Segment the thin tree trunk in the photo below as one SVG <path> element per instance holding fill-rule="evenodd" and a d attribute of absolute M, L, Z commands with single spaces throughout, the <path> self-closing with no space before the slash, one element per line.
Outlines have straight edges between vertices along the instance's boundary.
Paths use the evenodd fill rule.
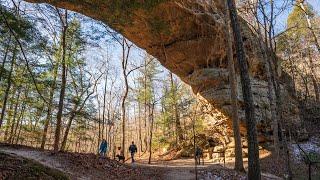
<path fill-rule="evenodd" d="M 107 86 L 108 72 L 106 73 L 105 82 L 104 90 L 103 105 L 102 120 L 102 139 L 104 139 L 104 133 L 105 127 L 107 130 L 107 127 L 104 126 L 106 125 L 105 118 L 106 102 Z M 106 139 L 107 137 L 107 132 L 106 134 Z"/>
<path fill-rule="evenodd" d="M 8 100 L 10 90 L 12 83 L 12 75 L 15 62 L 16 54 L 17 52 L 16 48 L 16 44 L 15 46 L 12 57 L 10 68 L 8 79 L 7 86 L 7 88 L 6 88 L 3 102 L 1 114 L 0 119 L 0 129 L 2 126 L 3 120 L 5 115 L 7 102 Z"/>
<path fill-rule="evenodd" d="M 97 95 L 98 110 L 98 119 L 99 127 L 98 132 L 99 130 L 98 134 L 98 138 L 97 149 L 97 154 L 99 154 L 99 148 L 101 140 L 101 121 L 100 116 L 101 112 L 100 108 L 101 109 L 100 105 L 99 96 Z M 97 90 L 96 90 L 97 92 L 99 91 Z"/>
<path fill-rule="evenodd" d="M 171 90 L 173 101 L 174 114 L 175 118 L 176 134 L 177 140 L 177 144 L 183 141 L 183 137 L 181 125 L 180 121 L 178 105 L 177 100 L 177 88 L 175 84 L 174 83 L 173 75 L 170 71 L 170 76 Z"/>
<path fill-rule="evenodd" d="M 126 135 L 125 131 L 126 125 L 125 127 L 126 121 L 126 109 L 125 104 L 128 93 L 129 88 L 128 87 L 128 81 L 126 75 L 125 76 L 125 90 L 123 98 L 121 103 L 122 115 L 122 149 L 123 153 L 122 151 L 123 155 L 125 151 L 124 148 L 125 150 L 125 144 L 126 140 L 125 133 Z"/>
<path fill-rule="evenodd" d="M 16 99 L 17 102 L 16 103 L 14 109 L 13 118 L 11 124 L 10 137 L 9 135 L 8 143 L 11 143 L 12 141 L 14 130 L 16 119 L 18 111 L 18 107 L 20 102 L 19 103 L 20 99 L 21 90 L 19 88 L 18 93 Z"/>
<path fill-rule="evenodd" d="M 138 112 L 139 122 L 138 120 L 139 126 L 139 139 L 140 151 L 138 152 L 141 152 L 143 147 L 142 146 L 143 142 L 142 144 L 142 134 L 141 130 L 142 132 L 141 127 L 141 104 L 139 100 L 138 103 Z M 139 155 L 140 157 L 140 154 Z"/>
<path fill-rule="evenodd" d="M 9 128 L 11 123 L 12 117 L 11 118 L 11 113 L 9 113 L 8 114 L 7 120 L 6 123 L 4 135 L 4 141 L 6 142 L 8 139 L 9 132 Z M 14 104 L 15 103 L 11 102 L 10 101 L 9 110 L 8 112 L 12 112 L 11 111 L 13 108 Z M 13 94 L 15 94 L 14 92 Z"/>
<path fill-rule="evenodd" d="M 125 153 L 125 149 L 126 135 L 125 137 L 126 131 L 126 108 L 125 103 L 128 95 L 129 87 L 128 81 L 127 66 L 129 56 L 130 48 L 131 47 L 127 47 L 128 49 L 126 52 L 126 41 L 123 37 L 122 48 L 122 72 L 125 86 L 124 93 L 121 103 L 122 119 L 122 152 L 123 156 Z"/>
<path fill-rule="evenodd" d="M 1 83 L 3 73 L 5 68 L 5 64 L 9 53 L 9 51 L 11 40 L 11 35 L 10 33 L 9 40 L 9 41 L 6 48 L 4 56 L 1 67 L 0 72 L 0 81 Z"/>
<path fill-rule="evenodd" d="M 21 109 L 19 117 L 18 117 L 16 125 L 14 130 L 13 137 L 11 143 L 12 145 L 14 142 L 14 136 L 15 138 L 17 134 L 17 130 L 19 126 L 21 123 L 22 119 L 24 116 L 25 111 L 26 107 L 26 106 L 25 102 L 22 106 L 22 109 Z"/>
<path fill-rule="evenodd" d="M 110 138 L 111 128 L 113 123 L 113 119 L 111 122 L 111 113 L 112 107 L 111 109 L 112 97 L 112 93 L 113 83 L 112 83 L 109 93 L 109 100 L 108 104 L 107 117 L 108 118 L 107 127 L 108 128 L 106 134 L 106 139 L 109 144 L 111 143 L 111 136 Z"/>
<path fill-rule="evenodd" d="M 58 73 L 58 63 L 57 63 L 54 68 L 54 75 L 53 73 L 54 78 L 51 86 L 50 93 L 50 97 L 48 106 L 47 111 L 46 119 L 44 123 L 44 129 L 42 134 L 41 147 L 42 151 L 45 147 L 45 145 L 47 138 L 47 134 L 50 122 L 52 119 L 52 109 L 53 103 L 54 93 L 56 86 L 56 81 Z"/>
<path fill-rule="evenodd" d="M 229 73 L 230 89 L 231 93 L 232 111 L 232 115 L 233 131 L 235 143 L 235 170 L 244 172 L 245 170 L 243 164 L 242 151 L 242 147 L 240 131 L 239 123 L 238 110 L 238 101 L 237 96 L 238 98 L 237 89 L 237 83 L 236 74 L 234 66 L 233 54 L 232 43 L 232 36 L 230 32 L 230 25 L 228 13 L 225 14 L 227 14 L 225 18 L 226 18 L 225 23 L 226 21 L 225 35 L 227 42 L 226 44 L 227 48 L 228 68 Z M 226 6 L 226 12 L 228 11 L 227 8 L 227 3 Z"/>
<path fill-rule="evenodd" d="M 66 144 L 67 142 L 68 136 L 72 123 L 73 119 L 76 117 L 76 113 L 75 111 L 77 110 L 73 109 L 71 113 L 71 115 L 67 123 L 66 129 L 65 131 L 61 145 L 60 151 L 65 151 Z"/>
<path fill-rule="evenodd" d="M 267 55 L 268 49 L 267 45 L 263 44 L 263 42 L 268 42 L 270 43 L 270 47 L 269 51 L 272 51 L 272 41 L 268 41 L 268 35 L 270 36 L 273 34 L 268 33 L 266 28 L 261 29 L 257 12 L 256 11 L 255 16 L 257 23 L 257 29 L 259 41 L 260 48 L 262 49 L 262 53 L 264 61 L 264 65 L 266 73 L 266 75 L 268 83 L 268 96 L 270 107 L 271 117 L 272 121 L 273 137 L 274 147 L 274 151 L 277 157 L 278 157 L 280 149 L 279 144 L 278 127 L 279 117 L 277 113 L 277 109 L 278 109 L 276 101 L 275 92 L 275 88 L 276 88 L 273 83 L 274 80 L 273 75 L 274 77 L 273 72 L 272 70 L 270 57 Z M 265 40 L 263 40 L 263 36 L 260 32 L 264 30 L 265 36 Z M 267 23 L 266 21 L 266 17 L 264 17 L 264 25 L 266 26 Z M 272 10 L 271 13 L 273 13 L 273 1 L 271 1 Z M 271 32 L 273 27 L 272 24 L 269 29 L 269 32 Z M 273 18 L 270 20 L 273 21 Z"/>
<path fill-rule="evenodd" d="M 248 178 L 254 180 L 261 180 L 260 170 L 259 155 L 259 150 L 257 138 L 256 122 L 255 115 L 255 111 L 253 101 L 253 97 L 251 88 L 251 84 L 248 67 L 245 55 L 243 44 L 242 36 L 238 19 L 237 11 L 236 9 L 234 0 L 227 0 L 228 4 L 231 22 L 235 40 L 236 44 L 236 49 L 238 61 L 240 68 L 240 74 L 242 86 L 243 95 L 245 106 L 245 116 L 247 120 L 246 123 L 247 127 L 248 145 Z"/>
<path fill-rule="evenodd" d="M 20 125 L 18 133 L 15 144 L 19 144 L 18 143 L 20 136 L 23 122 L 24 116 L 24 111 L 21 119 L 20 124 Z"/>
<path fill-rule="evenodd" d="M 151 164 L 152 152 L 152 141 L 153 135 L 154 119 L 154 106 L 155 106 L 153 102 L 151 109 L 151 115 L 150 113 L 151 122 L 150 133 L 149 146 L 149 155 L 148 164 Z"/>
<path fill-rule="evenodd" d="M 271 107 L 271 113 L 273 120 L 272 127 L 273 125 L 273 135 L 275 150 L 276 155 L 278 156 L 279 154 L 280 149 L 279 144 L 279 134 L 278 130 L 279 124 L 282 118 L 282 114 L 281 95 L 281 91 L 279 81 L 278 66 L 276 54 L 275 55 L 276 49 L 276 42 L 273 42 L 274 32 L 274 1 L 270 0 L 271 14 L 271 19 L 269 23 L 269 33 L 265 32 L 266 41 L 267 43 L 267 38 L 269 35 L 269 51 L 270 55 L 268 56 L 271 58 L 266 58 L 267 62 L 266 66 L 269 70 L 273 87 L 270 91 L 274 90 L 275 95 L 275 99 L 272 92 L 272 95 L 269 91 L 269 96 Z M 268 17 L 264 17 L 265 24 L 266 28 L 268 25 L 267 21 Z M 276 111 L 275 115 L 272 111 Z"/>
<path fill-rule="evenodd" d="M 66 35 L 68 27 L 67 22 L 68 21 L 67 14 L 68 14 L 66 9 L 65 11 L 65 15 L 64 20 L 66 22 L 61 22 L 63 23 L 62 38 L 62 80 L 60 92 L 58 109 L 57 118 L 57 123 L 55 132 L 54 149 L 55 152 L 59 151 L 59 147 L 61 128 L 62 120 L 62 116 L 64 104 L 64 100 L 66 87 L 66 74 L 67 70 L 66 59 Z"/>
<path fill-rule="evenodd" d="M 147 151 L 148 146 L 147 141 L 147 137 L 148 133 L 147 128 L 147 94 L 146 96 L 147 88 L 147 61 L 145 58 L 144 70 L 144 74 L 145 72 L 144 77 L 144 131 L 145 131 L 144 135 L 145 151 Z"/>
<path fill-rule="evenodd" d="M 277 77 L 278 77 L 276 73 L 278 67 L 274 53 L 275 51 L 273 47 L 273 41 L 272 43 L 273 34 L 272 36 L 273 32 L 274 26 L 273 28 L 274 18 L 274 4 L 273 0 L 270 0 L 271 18 L 269 24 L 269 32 L 267 33 L 265 29 L 265 31 L 266 43 L 267 41 L 268 43 L 267 38 L 269 34 L 269 45 L 270 57 L 269 59 L 266 53 L 267 51 L 264 47 L 263 57 L 264 55 L 265 62 L 265 66 L 268 82 L 268 96 L 270 103 L 270 107 L 272 122 L 273 135 L 274 149 L 276 157 L 280 156 L 279 155 L 280 149 L 279 145 L 278 126 L 280 114 L 280 99 L 277 98 L 277 94 L 279 94 L 279 92 L 275 92 L 281 90 L 279 89 L 278 88 Z M 267 17 L 264 17 L 265 24 L 265 28 L 267 25 L 266 21 Z M 271 62 L 273 62 L 275 66 L 274 70 Z M 259 34 L 261 34 L 260 31 L 259 29 Z M 262 40 L 262 36 L 260 35 L 261 36 L 261 40 Z M 263 45 L 260 46 L 263 48 Z M 260 30 L 260 25 L 259 28 Z"/>

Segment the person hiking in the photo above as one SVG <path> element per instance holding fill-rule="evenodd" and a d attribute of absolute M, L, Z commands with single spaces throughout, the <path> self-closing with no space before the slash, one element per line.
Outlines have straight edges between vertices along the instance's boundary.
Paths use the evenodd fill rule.
<path fill-rule="evenodd" d="M 124 164 L 125 158 L 123 154 L 122 155 L 121 147 L 118 147 L 118 151 L 116 157 L 117 157 L 119 162 L 122 161 Z"/>
<path fill-rule="evenodd" d="M 129 148 L 129 151 L 131 155 L 132 163 L 134 163 L 135 162 L 134 157 L 135 153 L 137 152 L 137 148 L 135 144 L 134 145 L 134 141 L 132 141 L 132 143 Z"/>
<path fill-rule="evenodd" d="M 195 155 L 196 161 L 199 166 L 200 164 L 200 160 L 203 155 L 203 152 L 201 148 L 197 146 L 196 148 Z"/>
<path fill-rule="evenodd" d="M 107 151 L 108 145 L 107 141 L 104 139 L 103 139 L 100 145 L 99 151 L 100 155 L 100 156 L 105 157 Z"/>

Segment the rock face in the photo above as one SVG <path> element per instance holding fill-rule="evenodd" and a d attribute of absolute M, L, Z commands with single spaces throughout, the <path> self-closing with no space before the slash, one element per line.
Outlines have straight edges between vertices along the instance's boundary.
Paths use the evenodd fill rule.
<path fill-rule="evenodd" d="M 193 88 L 194 93 L 199 94 L 218 111 L 219 111 L 227 117 L 231 114 L 231 106 L 226 54 L 226 47 L 224 32 L 225 24 L 223 18 L 224 14 L 223 9 L 224 0 L 111 0 L 25 0 L 29 2 L 40 3 L 49 3 L 53 5 L 75 11 L 101 21 L 105 23 L 123 35 L 138 46 L 144 49 L 159 60 L 161 64 L 174 73 Z M 256 117 L 259 122 L 270 122 L 269 102 L 267 97 L 268 93 L 261 53 L 258 44 L 254 35 L 246 24 L 242 22 L 242 29 L 243 37 L 250 73 L 252 80 L 252 85 L 256 110 Z M 299 112 L 295 101 L 292 99 L 283 86 L 283 97 L 287 98 L 284 101 L 286 113 L 284 118 L 299 121 Z M 240 110 L 240 119 L 244 122 L 244 106 L 239 83 L 238 87 Z"/>

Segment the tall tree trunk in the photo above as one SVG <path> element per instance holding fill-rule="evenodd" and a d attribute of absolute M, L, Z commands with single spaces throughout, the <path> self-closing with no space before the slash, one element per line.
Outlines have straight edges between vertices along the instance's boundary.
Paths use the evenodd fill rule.
<path fill-rule="evenodd" d="M 125 152 L 126 132 L 126 105 L 125 105 L 128 94 L 129 89 L 128 78 L 127 68 L 129 55 L 130 51 L 130 47 L 128 47 L 127 44 L 126 40 L 123 38 L 122 45 L 122 72 L 124 80 L 125 87 L 124 92 L 121 103 L 122 119 L 122 153 L 124 156 Z M 127 51 L 126 48 L 126 46 L 127 47 Z"/>
<path fill-rule="evenodd" d="M 230 89 L 231 93 L 232 111 L 232 115 L 233 131 L 235 143 L 235 170 L 244 172 L 245 170 L 243 166 L 242 149 L 240 130 L 239 124 L 238 109 L 238 101 L 237 96 L 238 98 L 237 89 L 237 83 L 236 74 L 234 66 L 233 54 L 232 43 L 232 36 L 230 32 L 230 19 L 228 15 L 228 13 L 226 13 L 225 22 L 226 22 L 225 35 L 227 42 L 226 44 L 227 48 L 228 68 L 229 73 Z M 225 6 L 226 10 L 224 11 L 228 12 L 227 7 L 227 3 Z"/>
<path fill-rule="evenodd" d="M 13 51 L 11 63 L 10 68 L 9 75 L 7 81 L 7 88 L 6 88 L 3 102 L 1 114 L 0 119 L 0 129 L 2 126 L 3 120 L 5 115 L 6 109 L 6 107 L 10 91 L 10 90 L 12 83 L 12 75 L 15 62 L 17 50 L 16 49 L 16 44 L 15 47 Z"/>
<path fill-rule="evenodd" d="M 146 95 L 147 91 L 147 61 L 145 58 L 144 64 L 145 62 L 144 67 L 144 132 L 145 130 L 144 136 L 145 152 L 146 152 L 148 147 L 147 138 L 148 134 L 147 127 L 147 93 Z"/>
<path fill-rule="evenodd" d="M 5 68 L 5 64 L 8 56 L 11 44 L 10 45 L 11 41 L 11 35 L 10 33 L 9 40 L 9 41 L 6 48 L 3 59 L 0 71 L 0 81 L 1 83 L 3 73 Z"/>
<path fill-rule="evenodd" d="M 128 86 L 128 82 L 126 74 L 124 72 L 125 80 L 125 88 L 124 95 L 122 99 L 121 105 L 122 113 L 122 149 L 123 153 L 122 151 L 123 155 L 125 151 L 125 145 L 126 139 L 125 135 L 126 129 L 125 130 L 126 126 L 125 127 L 126 123 L 126 109 L 125 104 L 128 93 L 129 88 Z"/>
<path fill-rule="evenodd" d="M 6 126 L 5 125 L 4 140 L 6 142 L 8 140 L 9 130 L 11 122 L 12 119 L 11 114 L 10 112 L 12 111 L 14 104 L 15 103 L 11 101 L 9 107 L 9 109 L 7 117 Z M 16 92 L 12 93 L 15 94 L 15 93 Z"/>
<path fill-rule="evenodd" d="M 139 139 L 140 151 L 139 152 L 143 151 L 142 150 L 142 145 L 143 147 L 142 143 L 143 145 L 142 140 L 142 134 L 141 130 L 142 132 L 141 127 L 141 104 L 139 100 L 138 103 L 138 115 L 139 121 L 138 119 L 139 133 Z"/>
<path fill-rule="evenodd" d="M 276 60 L 277 60 L 274 53 L 275 51 L 272 39 L 273 39 L 274 25 L 273 27 L 274 21 L 274 1 L 270 0 L 270 5 L 271 13 L 270 11 L 271 16 L 269 24 L 269 31 L 267 32 L 268 23 L 266 22 L 268 17 L 264 16 L 265 32 L 265 39 L 266 43 L 269 42 L 269 51 L 270 55 L 268 59 L 267 50 L 262 44 L 261 46 L 263 49 L 263 54 L 265 62 L 265 66 L 268 82 L 268 98 L 270 103 L 270 107 L 272 122 L 274 149 L 274 150 L 277 157 L 279 156 L 280 147 L 279 146 L 278 126 L 280 119 L 281 108 L 279 96 L 280 92 L 279 93 L 280 89 L 278 87 L 278 79 L 277 72 L 278 66 Z M 260 25 L 259 28 L 259 32 L 260 40 L 262 40 L 262 37 L 260 31 Z M 272 61 L 273 63 L 275 68 L 273 70 Z M 267 38 L 269 37 L 269 41 L 267 41 L 268 39 Z"/>
<path fill-rule="evenodd" d="M 259 150 L 257 138 L 256 122 L 255 115 L 255 111 L 253 101 L 253 97 L 251 87 L 251 83 L 246 59 L 244 50 L 242 36 L 238 19 L 237 11 L 234 0 L 227 0 L 228 4 L 231 22 L 235 40 L 238 63 L 240 67 L 240 72 L 242 87 L 243 95 L 245 106 L 245 113 L 247 129 L 248 143 L 248 178 L 254 180 L 261 180 L 260 170 L 259 155 Z"/>
<path fill-rule="evenodd" d="M 62 141 L 60 150 L 63 151 L 65 151 L 67 141 L 69 132 L 72 124 L 73 119 L 76 117 L 76 105 L 71 112 L 71 114 L 67 123 L 66 129 L 64 134 L 63 139 Z"/>
<path fill-rule="evenodd" d="M 267 17 L 263 16 L 264 24 L 265 28 L 261 28 L 257 11 L 256 9 L 255 16 L 257 23 L 257 29 L 259 41 L 259 45 L 262 50 L 262 54 L 264 61 L 264 66 L 268 83 L 268 96 L 270 107 L 271 116 L 273 133 L 274 151 L 277 157 L 278 157 L 280 149 L 279 145 L 278 126 L 279 118 L 277 110 L 278 109 L 276 101 L 275 91 L 276 87 L 275 87 L 273 82 L 274 80 L 274 75 L 272 69 L 270 57 L 270 56 L 266 55 L 271 51 L 271 57 L 272 55 L 273 49 L 272 44 L 272 40 L 268 42 L 268 36 L 271 37 L 272 35 L 273 25 L 270 25 L 269 29 L 269 33 L 268 34 L 267 27 Z M 271 0 L 270 5 L 271 3 L 271 11 L 272 17 L 270 21 L 273 23 L 273 1 Z M 269 42 L 270 43 L 269 50 L 267 43 Z M 264 29 L 264 39 L 262 33 Z M 257 4 L 262 2 L 260 0 Z M 261 11 L 264 11 L 264 7 L 263 10 Z"/>
<path fill-rule="evenodd" d="M 107 83 L 108 73 L 106 73 L 105 81 L 104 92 L 103 101 L 103 105 L 102 120 L 102 139 L 104 139 L 104 133 L 105 127 L 107 130 L 107 128 L 105 120 L 106 103 L 106 101 L 107 87 Z M 106 139 L 107 137 L 107 132 L 106 134 Z"/>
<path fill-rule="evenodd" d="M 107 113 L 107 127 L 105 128 L 108 128 L 106 132 L 106 139 L 109 144 L 110 144 L 111 140 L 110 134 L 111 132 L 111 128 L 113 123 L 113 119 L 111 122 L 111 113 L 112 107 L 111 109 L 112 97 L 112 93 L 113 83 L 112 85 L 109 92 L 109 99 Z"/>
<path fill-rule="evenodd" d="M 57 119 L 57 123 L 55 132 L 54 149 L 55 152 L 59 151 L 59 147 L 61 128 L 62 120 L 62 116 L 64 104 L 64 100 L 66 87 L 66 81 L 67 77 L 66 72 L 67 74 L 66 55 L 66 35 L 68 27 L 68 25 L 67 20 L 68 22 L 67 14 L 68 14 L 67 10 L 65 10 L 65 14 L 64 21 L 66 22 L 62 22 L 63 26 L 62 33 L 62 76 L 62 80 L 60 92 L 58 108 Z"/>
<path fill-rule="evenodd" d="M 98 119 L 99 127 L 98 132 L 99 130 L 98 135 L 97 151 L 97 154 L 99 154 L 99 148 L 101 140 L 101 121 L 100 116 L 101 112 L 100 108 L 101 109 L 100 105 L 99 96 L 97 95 L 96 99 L 97 97 L 98 109 Z M 98 90 L 95 91 L 98 92 Z"/>
<path fill-rule="evenodd" d="M 106 139 L 109 144 L 111 144 L 112 139 L 111 136 L 111 130 L 114 123 L 114 116 L 113 118 L 111 114 L 112 108 L 112 97 L 113 91 L 114 81 L 112 81 L 111 86 L 109 90 L 109 98 L 107 112 L 107 116 L 108 120 L 107 124 Z"/>
<path fill-rule="evenodd" d="M 58 72 L 58 68 L 59 64 L 57 63 L 54 68 L 54 72 L 53 74 L 54 78 L 52 84 L 51 84 L 49 104 L 48 103 L 46 119 L 44 123 L 44 129 L 42 133 L 41 147 L 39 148 L 43 149 L 45 148 L 45 144 L 47 139 L 47 135 L 50 122 L 52 119 L 52 108 L 53 104 L 54 92 L 56 87 L 56 83 Z"/>
<path fill-rule="evenodd" d="M 15 125 L 18 111 L 18 107 L 20 103 L 20 97 L 21 91 L 19 88 L 18 93 L 16 99 L 16 103 L 14 109 L 13 118 L 11 124 L 10 137 L 9 135 L 8 143 L 11 143 L 12 141 L 14 130 Z"/>
<path fill-rule="evenodd" d="M 26 103 L 23 103 L 22 108 L 20 112 L 20 114 L 17 120 L 13 135 L 13 137 L 11 142 L 13 145 L 14 141 L 15 136 L 16 138 L 17 133 L 17 129 L 18 129 L 20 124 L 21 124 L 22 119 L 24 116 L 25 111 L 26 107 Z"/>
<path fill-rule="evenodd" d="M 177 98 L 177 88 L 175 84 L 174 85 L 173 73 L 170 72 L 170 76 L 171 90 L 173 101 L 174 115 L 175 119 L 176 135 L 177 140 L 177 144 L 183 141 L 183 137 L 181 125 L 180 121 L 178 105 Z"/>
<path fill-rule="evenodd" d="M 18 143 L 20 136 L 22 128 L 23 121 L 24 117 L 24 111 L 21 118 L 21 119 L 18 133 L 15 144 L 19 144 Z"/>
<path fill-rule="evenodd" d="M 149 146 L 149 155 L 148 164 L 151 164 L 152 152 L 152 141 L 153 135 L 154 119 L 154 101 L 151 108 L 151 112 L 150 116 L 151 120 L 150 124 L 151 122 L 150 127 L 151 125 L 150 129 L 150 133 Z"/>

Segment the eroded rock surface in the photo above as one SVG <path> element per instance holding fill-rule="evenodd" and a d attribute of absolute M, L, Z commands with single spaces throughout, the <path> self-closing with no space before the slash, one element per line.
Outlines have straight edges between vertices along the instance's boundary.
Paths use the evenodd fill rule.
<path fill-rule="evenodd" d="M 229 83 L 228 77 L 224 31 L 225 25 L 223 18 L 224 14 L 222 7 L 224 0 L 110 0 L 26 0 L 30 2 L 41 3 L 49 3 L 53 5 L 75 11 L 101 21 L 105 23 L 148 52 L 159 60 L 161 64 L 177 75 L 193 88 L 194 93 L 199 94 L 207 100 L 214 108 L 222 113 L 228 118 L 231 113 L 231 107 Z M 251 77 L 255 103 L 257 120 L 260 122 L 270 122 L 271 118 L 269 109 L 268 92 L 262 60 L 262 56 L 256 39 L 252 32 L 246 24 L 242 21 L 243 38 Z M 296 103 L 283 87 L 284 106 L 286 111 L 284 118 L 299 121 L 299 112 Z M 244 113 L 243 101 L 239 83 L 238 88 L 240 108 L 240 117 L 243 123 L 245 118 Z"/>

